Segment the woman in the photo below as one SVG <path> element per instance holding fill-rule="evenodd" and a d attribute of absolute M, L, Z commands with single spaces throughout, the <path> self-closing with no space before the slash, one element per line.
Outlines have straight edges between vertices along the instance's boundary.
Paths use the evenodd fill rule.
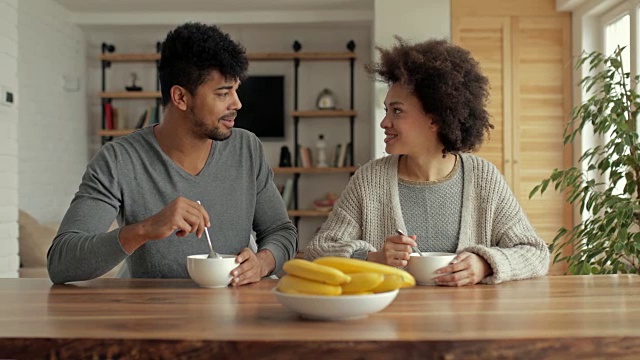
<path fill-rule="evenodd" d="M 549 266 L 549 252 L 544 241 L 538 237 L 501 174 L 490 162 L 468 153 L 478 149 L 492 127 L 485 107 L 488 97 L 488 81 L 468 51 L 442 40 L 433 40 L 411 45 L 397 37 L 398 44 L 390 49 L 380 49 L 381 61 L 367 69 L 390 85 L 384 104 L 386 114 L 380 125 L 385 131 L 385 149 L 389 156 L 369 162 L 356 172 L 324 225 L 304 252 L 308 260 L 323 256 L 355 257 L 394 266 L 406 266 L 414 245 L 422 251 L 456 252 L 457 256 L 450 265 L 439 270 L 440 276 L 435 280 L 439 285 L 459 286 L 524 279 L 546 274 Z M 398 235 L 397 230 L 404 231 L 412 236 Z"/>

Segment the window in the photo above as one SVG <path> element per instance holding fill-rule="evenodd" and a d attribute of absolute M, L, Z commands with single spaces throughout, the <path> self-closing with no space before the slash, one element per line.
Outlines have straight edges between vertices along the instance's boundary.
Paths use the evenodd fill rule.
<path fill-rule="evenodd" d="M 633 77 L 634 70 L 631 69 L 631 54 L 632 50 L 631 37 L 631 17 L 628 13 L 619 15 L 619 11 L 624 10 L 624 6 L 622 9 L 615 9 L 610 15 L 618 15 L 614 19 L 607 21 L 607 15 L 602 19 L 606 21 L 604 28 L 604 34 L 603 38 L 604 42 L 604 53 L 609 56 L 614 54 L 619 47 L 624 49 L 621 54 L 622 60 L 622 68 L 625 73 L 631 72 L 631 77 Z M 615 193 L 623 195 L 626 182 L 624 178 L 616 183 L 616 189 Z M 610 141 L 613 134 L 609 133 L 605 138 L 605 141 Z M 616 81 L 620 81 L 620 76 L 616 76 Z"/>
<path fill-rule="evenodd" d="M 630 16 L 631 15 L 627 14 L 606 25 L 605 30 L 604 42 L 605 52 L 606 55 L 612 55 L 618 47 L 625 48 L 622 54 L 623 58 L 623 68 L 627 71 L 631 71 L 631 39 Z"/>
<path fill-rule="evenodd" d="M 618 46 L 626 48 L 622 53 L 623 59 L 623 67 L 626 72 L 630 72 L 632 78 L 637 74 L 638 64 L 638 58 L 637 54 L 638 50 L 638 21 L 640 0 L 628 0 L 623 2 L 618 6 L 603 14 L 600 18 L 600 29 L 602 36 L 601 50 L 607 55 L 611 55 Z"/>

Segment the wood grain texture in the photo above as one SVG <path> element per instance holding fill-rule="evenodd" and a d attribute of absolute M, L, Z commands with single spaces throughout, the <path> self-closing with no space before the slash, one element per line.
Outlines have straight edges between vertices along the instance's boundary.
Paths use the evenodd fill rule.
<path fill-rule="evenodd" d="M 290 116 L 305 117 L 324 117 L 328 118 L 333 117 L 344 117 L 357 116 L 357 112 L 353 110 L 306 110 L 304 111 L 292 111 Z"/>
<path fill-rule="evenodd" d="M 513 143 L 519 145 L 514 147 L 514 164 L 512 188 L 524 210 L 531 220 L 538 234 L 544 239 L 550 242 L 561 227 L 572 228 L 572 207 L 565 201 L 563 193 L 550 189 L 543 196 L 537 195 L 529 200 L 529 192 L 544 179 L 549 177 L 554 169 L 569 168 L 572 164 L 572 147 L 563 145 L 564 130 L 570 118 L 571 90 L 572 85 L 565 75 L 570 74 L 572 67 L 570 53 L 570 18 L 568 14 L 561 14 L 556 16 L 544 17 L 523 17 L 513 19 L 512 24 L 513 41 L 518 45 L 513 47 L 513 92 L 514 106 Z"/>
<path fill-rule="evenodd" d="M 455 16 L 452 20 L 452 42 L 470 51 L 479 64 L 482 72 L 488 78 L 490 85 L 490 96 L 487 109 L 491 116 L 490 120 L 494 127 L 489 137 L 486 137 L 482 146 L 476 154 L 492 162 L 505 177 L 506 181 L 510 184 L 513 182 L 512 169 L 512 143 L 511 134 L 512 120 L 511 111 L 512 107 L 511 98 L 511 58 L 510 19 L 506 17 L 461 17 Z"/>
<path fill-rule="evenodd" d="M 121 91 L 117 92 L 100 92 L 99 95 L 100 98 L 125 99 L 161 98 L 162 94 L 158 91 Z"/>
<path fill-rule="evenodd" d="M 313 210 L 309 209 L 299 209 L 297 210 L 288 210 L 288 215 L 291 217 L 297 216 L 300 217 L 327 217 L 330 212 L 330 211 Z"/>
<path fill-rule="evenodd" d="M 352 52 L 297 52 L 299 53 L 291 52 L 283 52 L 281 53 L 248 53 L 247 56 L 250 61 L 262 61 L 285 60 L 291 60 L 296 59 L 314 61 L 334 61 L 354 59 L 358 56 Z"/>
<path fill-rule="evenodd" d="M 452 0 L 452 41 L 470 51 L 479 62 L 482 70 L 490 82 L 490 99 L 487 108 L 495 127 L 480 149 L 477 154 L 493 163 L 502 173 L 539 236 L 550 244 L 560 228 L 573 228 L 573 207 L 565 201 L 562 193 L 555 192 L 552 187 L 544 194 L 529 199 L 530 191 L 544 179 L 549 177 L 554 169 L 571 167 L 573 160 L 573 148 L 563 144 L 563 133 L 570 116 L 572 103 L 571 16 L 567 13 L 555 12 L 555 0 L 482 0 Z M 567 270 L 566 263 L 552 264 L 551 274 L 564 274 Z"/>
<path fill-rule="evenodd" d="M 115 62 L 154 62 L 160 60 L 160 53 L 105 53 L 98 56 L 99 60 Z"/>
<path fill-rule="evenodd" d="M 557 14 L 556 7 L 556 0 L 480 0 L 451 0 L 451 8 L 452 14 L 457 14 L 463 16 L 475 17 L 478 16 L 545 16 Z"/>
<path fill-rule="evenodd" d="M 560 358 L 600 357 L 631 358 L 640 353 L 640 336 L 637 325 L 640 321 L 640 275 L 549 277 L 490 286 L 451 288 L 422 286 L 403 290 L 388 308 L 365 319 L 340 322 L 320 322 L 304 320 L 279 304 L 270 290 L 275 284 L 275 280 L 264 280 L 259 283 L 238 288 L 208 289 L 199 288 L 189 280 L 150 280 L 100 279 L 68 285 L 52 285 L 47 279 L 0 279 L 0 358 L 55 359 L 98 358 L 102 359 L 261 358 L 273 359 L 312 358 L 350 359 L 355 358 Z"/>

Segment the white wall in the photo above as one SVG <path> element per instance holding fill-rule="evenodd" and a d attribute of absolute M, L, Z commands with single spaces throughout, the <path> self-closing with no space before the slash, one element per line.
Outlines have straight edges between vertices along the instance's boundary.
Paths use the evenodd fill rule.
<path fill-rule="evenodd" d="M 393 35 L 399 35 L 405 40 L 412 42 L 418 42 L 433 38 L 441 38 L 450 39 L 451 28 L 450 21 L 450 0 L 403 0 L 399 1 L 375 0 L 373 35 L 373 42 L 378 46 L 389 47 L 396 43 Z M 375 115 L 371 136 L 373 140 L 371 157 L 376 158 L 384 156 L 384 132 L 379 126 L 384 116 L 383 104 L 387 89 L 387 85 L 380 83 L 375 83 L 373 91 L 373 111 Z M 378 59 L 378 52 L 372 49 L 374 59 Z"/>
<path fill-rule="evenodd" d="M 128 25 L 108 26 L 101 14 L 91 17 L 81 13 L 69 14 L 52 0 L 20 1 L 18 28 L 20 37 L 18 74 L 21 90 L 22 108 L 18 122 L 17 107 L 11 126 L 19 128 L 19 146 L 20 174 L 19 205 L 42 222 L 56 222 L 60 220 L 77 188 L 88 160 L 100 146 L 99 139 L 95 134 L 99 124 L 100 102 L 96 95 L 100 88 L 100 64 L 96 57 L 103 41 L 115 43 L 118 52 L 153 52 L 156 41 L 161 40 L 174 25 L 160 25 L 155 21 L 147 21 L 147 25 Z M 245 45 L 249 51 L 290 51 L 293 40 L 302 41 L 304 51 L 344 51 L 346 42 L 352 39 L 357 43 L 356 82 L 356 110 L 360 113 L 355 122 L 356 163 L 360 164 L 383 154 L 382 131 L 376 131 L 383 115 L 381 110 L 386 88 L 382 83 L 374 87 L 362 67 L 372 59 L 374 44 L 386 46 L 392 43 L 393 35 L 398 34 L 409 40 L 419 40 L 434 36 L 449 38 L 450 29 L 449 0 L 375 0 L 375 15 L 367 11 L 345 12 L 346 16 L 354 16 L 352 24 L 344 19 L 336 23 L 323 21 L 319 25 L 317 16 L 292 24 L 231 24 L 229 20 L 222 28 Z M 342 106 L 347 107 L 348 65 L 340 63 L 302 63 L 300 75 L 300 109 L 311 108 L 319 91 L 326 86 L 335 91 Z M 348 119 L 302 119 L 300 142 L 312 146 L 319 132 L 325 134 L 329 147 L 347 140 Z M 302 175 L 300 208 L 310 208 L 312 200 L 329 191 L 340 192 L 349 178 L 346 174 L 331 175 Z M 136 71 L 141 77 L 139 84 L 148 89 L 154 88 L 155 71 L 147 64 L 114 64 L 109 71 L 109 88 L 117 90 L 129 82 L 129 72 Z M 250 74 L 285 74 L 290 80 L 294 71 L 291 63 L 251 63 Z M 287 140 L 264 143 L 271 164 L 276 166 L 281 145 L 293 146 L 293 120 L 287 119 Z M 323 219 L 303 218 L 300 224 L 301 246 L 305 245 Z M 129 100 L 123 106 L 124 117 L 133 122 L 148 102 Z M 80 92 L 62 91 L 62 76 L 80 79 Z M 287 108 L 292 109 L 292 86 L 290 82 L 286 90 Z M 145 14 L 137 16 L 130 24 L 154 18 Z M 16 11 L 18 0 L 0 0 L 8 4 Z M 277 177 L 276 182 L 283 182 L 284 178 Z M 76 24 L 83 23 L 81 31 Z M 66 134 L 62 142 L 60 133 Z M 1 18 L 9 12 L 2 11 Z"/>
<path fill-rule="evenodd" d="M 17 128 L 19 112 L 17 104 L 10 107 L 0 105 L 0 277 L 18 277 L 19 258 L 18 253 L 18 226 L 17 222 L 18 212 L 18 161 Z M 0 87 L 6 87 L 13 92 L 14 98 L 18 99 L 18 29 L 18 0 L 0 0 Z"/>
<path fill-rule="evenodd" d="M 18 35 L 19 39 L 18 54 L 18 80 L 20 85 L 21 103 L 18 126 L 19 182 L 19 206 L 42 223 L 59 222 L 77 189 L 89 155 L 87 148 L 87 102 L 84 82 L 86 67 L 85 39 L 78 25 L 71 24 L 69 12 L 53 0 L 34 1 L 21 1 L 18 10 Z M 63 80 L 66 76 L 70 80 L 65 91 Z"/>
<path fill-rule="evenodd" d="M 355 40 L 357 58 L 355 68 L 355 109 L 360 113 L 355 122 L 355 159 L 357 164 L 363 164 L 370 159 L 371 109 L 371 82 L 364 70 L 364 64 L 371 61 L 370 24 L 340 25 L 291 24 L 287 25 L 224 25 L 220 28 L 246 47 L 248 52 L 290 52 L 295 39 L 302 43 L 302 51 L 328 51 L 337 52 L 346 51 L 347 41 Z M 87 28 L 86 33 L 88 44 L 88 101 L 90 105 L 90 133 L 95 133 L 99 125 L 100 101 L 94 95 L 100 90 L 100 64 L 96 57 L 100 52 L 101 42 L 114 43 L 117 52 L 154 52 L 156 41 L 162 41 L 172 26 L 165 27 L 155 26 L 151 27 L 99 27 Z M 304 110 L 314 109 L 317 95 L 325 87 L 333 90 L 337 97 L 339 107 L 349 108 L 349 65 L 347 61 L 339 62 L 302 62 L 299 73 L 299 109 Z M 338 142 L 348 142 L 349 118 L 323 119 L 300 119 L 299 140 L 302 145 L 313 147 L 319 133 L 324 134 L 329 149 L 333 149 Z M 312 208 L 312 201 L 330 191 L 340 193 L 348 181 L 348 173 L 340 174 L 302 175 L 299 184 L 300 193 L 299 207 L 303 209 Z M 139 84 L 146 90 L 155 89 L 155 72 L 153 64 L 127 64 L 119 63 L 108 69 L 107 90 L 120 90 L 131 81 L 129 75 L 133 70 L 141 77 Z M 285 105 L 287 114 L 293 109 L 293 62 L 250 62 L 249 75 L 285 75 Z M 285 125 L 286 140 L 282 141 L 264 140 L 263 144 L 271 166 L 278 166 L 280 147 L 286 145 L 293 151 L 293 119 L 287 115 Z M 137 118 L 151 102 L 140 100 L 117 100 L 113 102 L 126 117 L 125 121 L 132 126 Z M 306 244 L 325 218 L 302 218 L 299 223 L 301 250 Z M 91 137 L 92 149 L 97 150 L 100 145 L 98 137 Z M 276 183 L 284 183 L 286 176 L 277 175 Z"/>

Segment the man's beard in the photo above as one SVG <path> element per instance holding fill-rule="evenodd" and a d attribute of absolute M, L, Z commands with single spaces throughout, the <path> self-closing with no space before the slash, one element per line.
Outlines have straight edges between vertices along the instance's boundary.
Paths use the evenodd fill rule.
<path fill-rule="evenodd" d="M 191 117 L 196 128 L 197 133 L 208 139 L 216 141 L 223 141 L 228 139 L 232 134 L 232 128 L 227 132 L 222 131 L 219 121 L 216 126 L 212 128 L 207 126 L 206 122 L 204 121 L 196 115 L 193 109 L 190 110 Z M 229 114 L 224 115 L 228 116 Z"/>

